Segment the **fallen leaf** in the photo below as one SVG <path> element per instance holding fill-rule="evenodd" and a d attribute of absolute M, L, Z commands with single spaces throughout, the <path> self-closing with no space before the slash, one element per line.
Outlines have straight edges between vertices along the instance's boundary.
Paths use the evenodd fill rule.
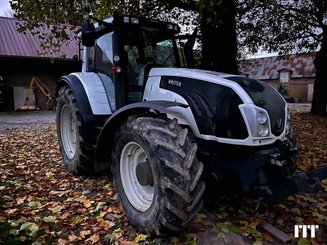
<path fill-rule="evenodd" d="M 18 209 L 14 208 L 16 209 L 11 209 L 4 211 L 8 214 L 6 215 L 12 215 L 18 211 Z"/>
<path fill-rule="evenodd" d="M 193 241 L 197 241 L 199 239 L 197 235 L 194 233 L 188 233 L 190 234 L 186 234 L 185 238 L 186 236 L 186 240 L 189 244 L 190 243 Z"/>
<path fill-rule="evenodd" d="M 41 202 L 37 201 L 32 201 L 28 203 L 28 206 L 32 208 L 38 208 L 42 206 Z"/>
<path fill-rule="evenodd" d="M 240 228 L 232 224 L 228 223 L 220 223 L 216 224 L 216 226 L 217 227 L 222 231 L 226 233 L 234 233 L 239 234 L 240 232 Z"/>
<path fill-rule="evenodd" d="M 69 244 L 69 241 L 65 240 L 61 238 L 59 238 L 58 241 L 58 245 L 65 245 Z"/>
<path fill-rule="evenodd" d="M 26 198 L 27 197 L 22 197 L 24 198 L 20 198 L 16 199 L 17 206 L 18 205 L 23 204 L 25 202 Z"/>
<path fill-rule="evenodd" d="M 173 244 L 177 244 L 179 241 L 179 239 L 175 236 L 174 236 L 170 238 L 170 242 Z"/>
<path fill-rule="evenodd" d="M 133 241 L 129 241 L 123 240 L 121 242 L 120 240 L 120 245 L 137 245 L 138 243 Z"/>
<path fill-rule="evenodd" d="M 88 199 L 87 199 L 83 201 L 83 205 L 87 208 L 91 207 L 94 202 L 95 201 L 92 201 Z"/>
<path fill-rule="evenodd" d="M 81 238 L 81 237 L 76 236 L 74 233 L 70 235 L 69 234 L 68 238 L 70 242 L 76 242 L 82 239 Z"/>
<path fill-rule="evenodd" d="M 311 245 L 311 244 L 310 240 L 302 238 L 301 238 L 297 241 L 297 245 Z"/>
<path fill-rule="evenodd" d="M 301 216 L 302 215 L 300 209 L 298 208 L 292 208 L 291 211 L 294 215 Z"/>
<path fill-rule="evenodd" d="M 58 217 L 61 219 L 66 219 L 69 215 L 70 217 L 70 213 L 68 212 L 66 212 Z"/>
<path fill-rule="evenodd" d="M 207 216 L 207 215 L 203 213 L 198 213 L 195 218 L 194 222 L 201 222 L 208 217 Z"/>
<path fill-rule="evenodd" d="M 51 212 L 55 214 L 60 212 L 63 208 L 64 207 L 58 206 L 57 206 L 53 208 L 48 208 Z"/>
<path fill-rule="evenodd" d="M 73 216 L 72 219 L 72 223 L 75 225 L 82 222 L 83 221 L 83 217 L 79 216 Z"/>
<path fill-rule="evenodd" d="M 97 234 L 95 234 L 93 235 L 85 241 L 89 241 L 93 244 L 99 241 L 100 239 L 99 235 Z"/>
<path fill-rule="evenodd" d="M 145 241 L 146 240 L 148 236 L 143 234 L 137 234 L 135 238 L 134 239 L 135 242 L 138 243 L 141 241 Z"/>
<path fill-rule="evenodd" d="M 259 219 L 254 219 L 254 221 L 253 221 L 249 224 L 248 225 L 249 227 L 255 230 L 257 227 L 261 222 L 261 220 Z"/>
<path fill-rule="evenodd" d="M 53 223 L 57 222 L 57 220 L 55 216 L 47 216 L 43 218 L 43 221 L 48 222 L 55 222 Z"/>
<path fill-rule="evenodd" d="M 85 237 L 91 234 L 91 231 L 89 230 L 84 230 L 80 231 L 80 237 L 84 239 Z"/>

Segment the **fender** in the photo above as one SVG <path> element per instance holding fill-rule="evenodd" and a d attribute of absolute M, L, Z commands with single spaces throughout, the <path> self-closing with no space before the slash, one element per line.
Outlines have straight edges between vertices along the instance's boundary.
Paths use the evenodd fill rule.
<path fill-rule="evenodd" d="M 76 104 L 80 113 L 83 114 L 93 114 L 92 111 L 90 103 L 84 88 L 81 82 L 76 76 L 72 75 L 66 75 L 68 76 L 64 76 L 60 77 L 57 83 L 56 94 L 55 94 L 57 98 L 58 94 L 59 91 L 62 86 L 67 85 L 71 88 L 76 99 Z"/>
<path fill-rule="evenodd" d="M 114 113 L 107 121 L 101 131 L 97 142 L 96 149 L 96 163 L 95 170 L 97 171 L 108 170 L 110 161 L 110 157 L 115 138 L 115 134 L 119 128 L 122 123 L 126 120 L 128 116 L 135 114 L 142 113 L 148 113 L 152 111 L 159 113 L 163 112 L 168 108 L 177 106 L 185 108 L 189 106 L 178 102 L 166 101 L 144 101 L 127 105 L 121 108 Z"/>
<path fill-rule="evenodd" d="M 104 124 L 108 118 L 110 114 L 95 114 L 91 104 L 93 98 L 89 98 L 86 91 L 80 78 L 72 74 L 60 77 L 57 84 L 56 92 L 56 96 L 58 96 L 58 93 L 61 87 L 66 85 L 70 87 L 73 93 L 76 100 L 76 105 L 78 109 L 80 117 L 81 123 L 81 133 L 83 136 L 84 142 L 84 146 L 89 153 L 89 157 L 90 156 L 94 157 L 95 153 L 95 147 L 98 136 L 101 128 Z M 95 102 L 93 106 L 94 107 Z"/>
<path fill-rule="evenodd" d="M 101 115 L 111 115 L 112 113 L 109 103 L 108 95 L 105 86 L 108 81 L 103 77 L 96 73 L 90 72 L 83 73 L 79 72 L 80 73 L 72 73 L 67 76 L 61 77 L 58 82 L 57 91 L 62 84 L 66 84 L 70 86 L 79 105 L 78 109 L 82 114 Z"/>

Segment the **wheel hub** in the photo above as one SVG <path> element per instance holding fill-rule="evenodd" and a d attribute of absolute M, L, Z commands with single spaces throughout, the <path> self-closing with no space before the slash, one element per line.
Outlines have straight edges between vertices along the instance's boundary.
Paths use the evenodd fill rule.
<path fill-rule="evenodd" d="M 64 150 L 66 154 L 69 159 L 73 159 L 75 155 L 76 151 L 76 139 L 75 122 L 73 118 L 73 117 L 70 106 L 66 105 L 64 105 L 61 111 L 60 119 L 61 123 L 60 122 L 61 137 Z"/>
<path fill-rule="evenodd" d="M 148 157 L 145 151 L 138 143 L 132 141 L 127 143 L 122 150 L 120 158 L 120 177 L 124 192 L 127 198 L 133 207 L 139 211 L 143 212 L 149 209 L 153 201 L 154 195 L 154 183 L 153 173 L 149 162 Z"/>
<path fill-rule="evenodd" d="M 143 186 L 153 186 L 153 176 L 151 170 L 151 168 L 148 162 L 141 162 L 137 164 L 136 169 L 136 176 L 139 183 Z"/>

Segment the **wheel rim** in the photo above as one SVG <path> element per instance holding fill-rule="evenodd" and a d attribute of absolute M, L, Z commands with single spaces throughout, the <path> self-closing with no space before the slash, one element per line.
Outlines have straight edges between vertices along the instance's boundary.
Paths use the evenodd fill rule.
<path fill-rule="evenodd" d="M 122 151 L 120 159 L 120 176 L 122 183 L 124 191 L 129 201 L 136 210 L 141 211 L 146 211 L 151 205 L 153 200 L 154 194 L 154 188 L 153 184 L 144 186 L 139 183 L 136 173 L 136 166 L 140 163 L 148 162 L 148 157 L 143 148 L 138 144 L 134 142 L 130 142 L 126 144 Z"/>
<path fill-rule="evenodd" d="M 73 159 L 75 155 L 76 151 L 76 132 L 75 121 L 73 118 L 72 112 L 71 111 L 70 106 L 66 105 L 65 104 L 62 108 L 61 113 L 60 122 L 61 138 L 63 147 L 66 155 L 69 159 Z"/>

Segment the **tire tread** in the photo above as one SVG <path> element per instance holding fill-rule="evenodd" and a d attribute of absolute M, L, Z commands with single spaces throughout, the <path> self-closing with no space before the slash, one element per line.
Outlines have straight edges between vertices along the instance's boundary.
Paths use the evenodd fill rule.
<path fill-rule="evenodd" d="M 159 197 L 160 206 L 157 219 L 148 221 L 149 225 L 137 224 L 133 217 L 128 217 L 137 228 L 148 233 L 153 234 L 165 233 L 165 231 L 171 232 L 175 232 L 179 230 L 192 220 L 202 207 L 202 202 L 201 198 L 204 192 L 205 187 L 204 183 L 201 179 L 201 175 L 203 170 L 203 164 L 196 158 L 197 149 L 197 145 L 191 142 L 188 136 L 188 129 L 180 126 L 176 119 L 170 120 L 165 115 L 158 117 L 153 116 L 131 115 L 121 127 L 116 136 L 116 141 L 119 141 L 120 132 L 133 132 L 145 138 L 155 153 L 157 161 L 159 164 L 161 175 L 158 181 L 163 194 Z M 113 158 L 119 158 L 115 152 L 114 149 Z"/>

